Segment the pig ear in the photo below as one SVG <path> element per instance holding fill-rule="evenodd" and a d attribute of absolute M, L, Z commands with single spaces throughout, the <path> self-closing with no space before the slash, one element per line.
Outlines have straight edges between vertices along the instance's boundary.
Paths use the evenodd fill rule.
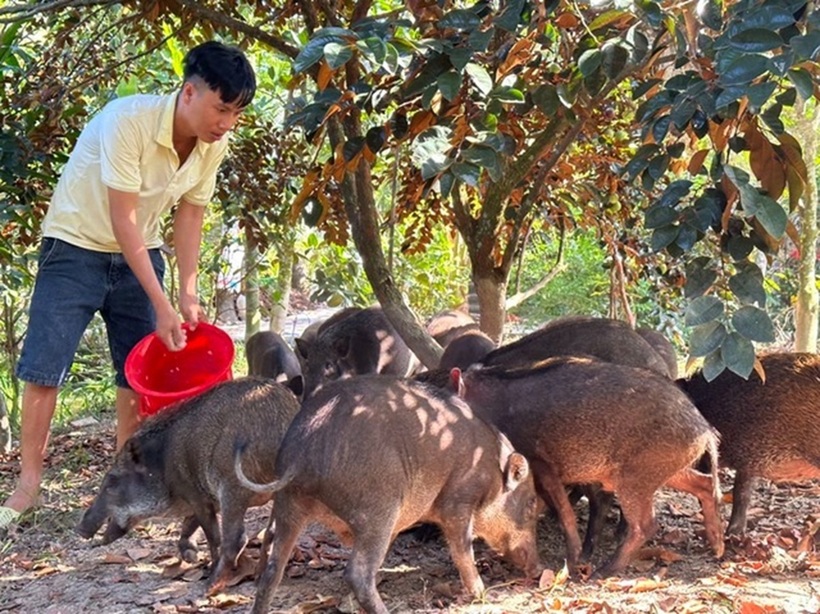
<path fill-rule="evenodd" d="M 139 443 L 138 439 L 133 437 L 127 441 L 123 449 L 123 453 L 128 460 L 134 467 L 138 471 L 145 467 L 145 455 L 143 450 Z"/>
<path fill-rule="evenodd" d="M 450 372 L 449 380 L 452 391 L 458 394 L 459 397 L 464 398 L 464 386 L 463 382 L 462 373 L 458 367 L 454 367 Z"/>
<path fill-rule="evenodd" d="M 508 457 L 506 467 L 504 472 L 505 486 L 507 490 L 513 490 L 526 479 L 529 473 L 529 466 L 525 457 L 519 453 L 514 452 Z"/>
<path fill-rule="evenodd" d="M 310 345 L 301 338 L 294 338 L 296 348 L 301 357 L 307 358 L 309 350 Z"/>
<path fill-rule="evenodd" d="M 344 357 L 348 356 L 351 351 L 351 340 L 349 336 L 345 336 L 334 340 L 333 347 L 335 351 L 339 356 Z"/>
<path fill-rule="evenodd" d="M 292 391 L 297 398 L 301 398 L 303 394 L 304 390 L 304 381 L 302 375 L 296 375 L 288 380 L 285 384 L 286 387 Z"/>

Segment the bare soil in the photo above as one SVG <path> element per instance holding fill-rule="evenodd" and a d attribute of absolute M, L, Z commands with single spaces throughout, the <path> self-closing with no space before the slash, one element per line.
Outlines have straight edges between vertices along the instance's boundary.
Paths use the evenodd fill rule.
<path fill-rule="evenodd" d="M 618 578 L 595 582 L 568 579 L 563 569 L 564 540 L 554 520 L 546 516 L 539 524 L 539 547 L 545 570 L 539 580 L 524 580 L 480 543 L 476 544 L 477 564 L 488 589 L 482 601 L 462 596 L 457 574 L 441 538 L 404 534 L 398 537 L 382 567 L 379 590 L 391 612 L 599 612 L 820 613 L 820 566 L 817 531 L 820 526 L 820 482 L 772 485 L 761 481 L 753 499 L 748 536 L 730 541 L 723 561 L 715 560 L 702 539 L 696 501 L 687 494 L 663 490 L 655 499 L 661 530 L 634 564 Z M 202 537 L 198 564 L 181 564 L 176 552 L 177 520 L 158 520 L 147 523 L 125 538 L 107 546 L 81 538 L 72 530 L 89 504 L 114 453 L 112 424 L 80 426 L 52 437 L 42 507 L 25 515 L 19 526 L 0 538 L 0 612 L 51 613 L 126 613 L 249 612 L 255 590 L 249 574 L 260 549 L 258 539 L 250 541 L 247 563 L 237 583 L 218 595 L 206 596 L 207 550 Z M 351 612 L 356 610 L 342 576 L 348 552 L 328 530 L 316 525 L 304 534 L 283 583 L 274 596 L 274 612 Z M 15 454 L 0 457 L 0 496 L 5 497 L 12 487 L 19 461 Z M 249 536 L 263 530 L 268 508 L 249 510 L 247 526 Z M 605 556 L 612 549 L 613 515 L 602 543 Z M 724 475 L 724 491 L 730 491 L 731 475 Z M 578 514 L 586 516 L 582 503 Z"/>

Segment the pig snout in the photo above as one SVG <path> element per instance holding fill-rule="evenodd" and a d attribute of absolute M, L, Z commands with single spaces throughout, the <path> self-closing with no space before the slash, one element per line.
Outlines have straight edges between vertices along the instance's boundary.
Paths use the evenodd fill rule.
<path fill-rule="evenodd" d="M 86 539 L 92 538 L 100 529 L 106 518 L 103 510 L 98 509 L 97 506 L 93 506 L 88 510 L 86 511 L 81 520 L 76 527 L 76 532 L 82 537 Z"/>
<path fill-rule="evenodd" d="M 511 549 L 505 557 L 508 561 L 523 572 L 527 578 L 532 578 L 537 577 L 541 570 L 541 564 L 535 544 L 525 544 Z"/>

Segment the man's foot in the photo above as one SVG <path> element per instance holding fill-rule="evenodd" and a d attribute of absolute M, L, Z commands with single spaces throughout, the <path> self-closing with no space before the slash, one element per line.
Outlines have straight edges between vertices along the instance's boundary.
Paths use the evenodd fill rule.
<path fill-rule="evenodd" d="M 7 506 L 0 506 L 0 531 L 5 531 L 15 524 L 21 513 Z"/>
<path fill-rule="evenodd" d="M 17 522 L 21 514 L 31 509 L 40 505 L 39 489 L 29 490 L 19 485 L 0 508 L 0 530 L 4 529 Z"/>

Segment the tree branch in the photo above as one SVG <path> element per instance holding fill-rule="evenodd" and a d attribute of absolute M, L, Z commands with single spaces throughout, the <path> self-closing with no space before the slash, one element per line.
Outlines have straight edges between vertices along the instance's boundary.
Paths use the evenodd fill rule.
<path fill-rule="evenodd" d="M 298 57 L 299 49 L 287 43 L 279 37 L 273 36 L 258 28 L 247 23 L 206 7 L 198 0 L 177 0 L 181 4 L 198 16 L 244 34 L 258 41 L 266 44 L 274 49 L 291 58 Z"/>

